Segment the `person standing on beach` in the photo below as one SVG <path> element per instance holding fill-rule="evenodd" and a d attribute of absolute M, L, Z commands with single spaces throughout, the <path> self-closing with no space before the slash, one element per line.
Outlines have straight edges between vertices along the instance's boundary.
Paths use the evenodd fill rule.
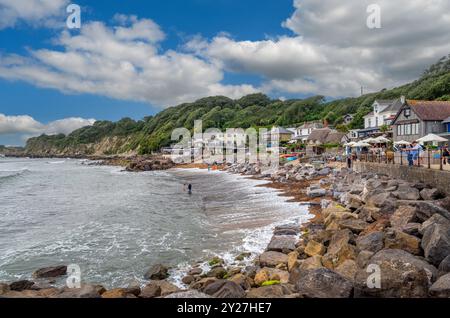
<path fill-rule="evenodd" d="M 188 186 L 188 194 L 192 194 L 192 186 L 190 183 Z"/>
<path fill-rule="evenodd" d="M 448 144 L 446 144 L 443 148 L 443 164 L 445 165 L 450 164 L 449 160 L 450 156 L 450 151 L 448 147 Z"/>

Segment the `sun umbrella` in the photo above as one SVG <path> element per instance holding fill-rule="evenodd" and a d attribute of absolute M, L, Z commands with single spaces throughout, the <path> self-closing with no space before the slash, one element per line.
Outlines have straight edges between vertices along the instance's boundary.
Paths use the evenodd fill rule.
<path fill-rule="evenodd" d="M 447 139 L 434 134 L 430 134 L 417 140 L 418 143 L 433 142 L 448 142 L 448 140 Z"/>
<path fill-rule="evenodd" d="M 390 141 L 390 140 L 382 136 L 379 137 L 375 139 L 377 142 L 378 143 L 389 143 Z"/>
<path fill-rule="evenodd" d="M 369 138 L 364 140 L 363 140 L 360 142 L 365 143 L 371 144 L 374 143 L 378 143 L 378 140 L 374 138 Z"/>
<path fill-rule="evenodd" d="M 407 145 L 407 146 L 411 145 L 411 143 L 403 140 L 393 143 L 396 145 Z"/>
<path fill-rule="evenodd" d="M 372 146 L 368 143 L 362 141 L 357 143 L 352 147 L 368 147 Z"/>
<path fill-rule="evenodd" d="M 346 147 L 352 147 L 357 143 L 353 142 L 350 142 L 343 145 Z"/>

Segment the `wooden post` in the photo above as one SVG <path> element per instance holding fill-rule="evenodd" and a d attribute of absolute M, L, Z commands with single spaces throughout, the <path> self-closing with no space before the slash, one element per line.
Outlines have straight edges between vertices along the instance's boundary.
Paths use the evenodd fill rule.
<path fill-rule="evenodd" d="M 432 150 L 428 149 L 428 169 L 431 169 L 431 151 Z"/>
<path fill-rule="evenodd" d="M 403 165 L 403 156 L 402 152 L 403 152 L 401 148 L 400 151 L 400 165 Z"/>

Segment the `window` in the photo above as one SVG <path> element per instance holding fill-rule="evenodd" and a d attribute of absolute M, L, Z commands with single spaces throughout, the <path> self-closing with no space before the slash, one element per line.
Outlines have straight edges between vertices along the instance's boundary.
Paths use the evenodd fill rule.
<path fill-rule="evenodd" d="M 370 117 L 368 120 L 368 126 L 369 128 L 372 127 L 372 120 Z"/>
<path fill-rule="evenodd" d="M 411 110 L 412 109 L 409 108 L 405 109 L 404 114 L 405 117 L 407 117 L 411 116 Z"/>
<path fill-rule="evenodd" d="M 397 135 L 400 136 L 401 136 L 401 125 L 398 125 L 397 128 Z"/>
<path fill-rule="evenodd" d="M 411 124 L 406 124 L 405 127 L 405 135 L 411 135 Z"/>
<path fill-rule="evenodd" d="M 416 124 L 412 124 L 412 134 L 414 135 L 418 135 L 419 133 L 419 123 L 414 123 Z"/>

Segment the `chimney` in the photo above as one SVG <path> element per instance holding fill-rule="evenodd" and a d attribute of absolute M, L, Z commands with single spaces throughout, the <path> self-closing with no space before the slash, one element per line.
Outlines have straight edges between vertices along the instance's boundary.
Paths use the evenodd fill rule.
<path fill-rule="evenodd" d="M 406 102 L 406 98 L 403 94 L 400 99 L 401 99 L 401 102 L 403 106 Z"/>

